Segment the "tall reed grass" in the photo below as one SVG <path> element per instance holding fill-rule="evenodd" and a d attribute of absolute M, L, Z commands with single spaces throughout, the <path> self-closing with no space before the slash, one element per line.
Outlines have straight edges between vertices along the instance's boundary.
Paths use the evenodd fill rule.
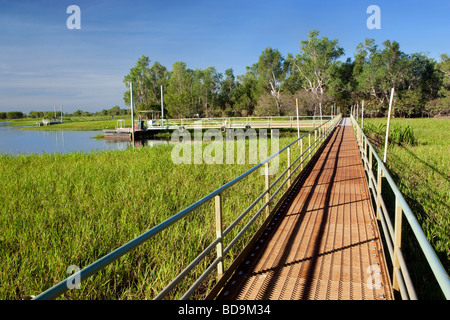
<path fill-rule="evenodd" d="M 172 145 L 160 145 L 155 147 L 133 148 L 122 151 L 108 151 L 84 153 L 0 156 L 0 178 L 2 182 L 0 203 L 0 299 L 21 299 L 25 296 L 38 294 L 69 276 L 66 271 L 69 266 L 73 265 L 83 268 L 190 205 L 254 166 L 247 161 L 243 164 L 173 164 L 171 157 Z M 215 238 L 214 201 L 210 201 L 149 241 L 119 259 L 81 284 L 81 290 L 73 289 L 63 295 L 61 299 L 151 299 L 161 290 L 196 256 Z M 264 190 L 264 177 L 258 171 L 225 192 L 223 204 L 224 229 Z M 167 298 L 171 299 L 178 298 L 215 257 L 213 255 L 199 265 Z M 261 221 L 255 225 L 229 254 L 226 264 L 241 250 Z M 212 276 L 193 297 L 201 298 L 214 283 Z M 280 148 L 295 139 L 291 136 L 280 138 Z M 280 173 L 287 164 L 285 152 L 280 159 Z M 292 156 L 299 156 L 300 149 L 292 149 Z M 245 224 L 251 217 L 247 217 L 240 225 Z"/>
<path fill-rule="evenodd" d="M 396 119 L 391 120 L 393 131 L 389 136 L 389 144 L 386 165 L 397 185 L 421 226 L 428 240 L 436 252 L 445 269 L 450 273 L 450 147 L 450 119 Z M 411 231 L 407 227 L 405 222 L 404 238 L 406 255 L 414 274 L 414 280 L 421 298 L 430 299 L 441 298 L 441 293 L 428 267 L 425 258 L 419 253 L 418 246 Z M 383 156 L 386 119 L 364 119 L 364 131 L 376 148 L 379 155 Z M 390 200 L 393 207 L 394 200 L 393 195 Z"/>

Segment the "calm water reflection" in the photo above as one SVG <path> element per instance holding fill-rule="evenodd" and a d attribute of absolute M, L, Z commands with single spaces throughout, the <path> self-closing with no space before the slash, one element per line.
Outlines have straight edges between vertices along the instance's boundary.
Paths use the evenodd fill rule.
<path fill-rule="evenodd" d="M 20 154 L 41 153 L 66 153 L 76 151 L 88 152 L 95 150 L 104 150 L 108 149 L 117 150 L 123 150 L 132 145 L 132 141 L 112 141 L 101 139 L 98 140 L 91 138 L 103 132 L 99 131 L 48 131 L 26 130 L 21 130 L 17 127 L 11 127 L 6 125 L 8 124 L 0 121 L 0 153 L 14 155 Z M 136 146 L 150 146 L 160 144 L 168 144 L 167 140 L 145 140 L 136 142 Z"/>

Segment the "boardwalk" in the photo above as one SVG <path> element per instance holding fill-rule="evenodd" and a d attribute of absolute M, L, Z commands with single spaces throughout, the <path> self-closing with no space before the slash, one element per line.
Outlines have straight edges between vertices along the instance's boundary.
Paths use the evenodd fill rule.
<path fill-rule="evenodd" d="M 216 298 L 221 299 L 286 299 L 290 300 L 307 299 L 393 299 L 392 292 L 386 268 L 382 246 L 375 216 L 371 205 L 367 186 L 352 126 L 345 118 L 335 131 L 316 162 L 307 168 L 304 176 L 298 180 L 265 231 Z"/>

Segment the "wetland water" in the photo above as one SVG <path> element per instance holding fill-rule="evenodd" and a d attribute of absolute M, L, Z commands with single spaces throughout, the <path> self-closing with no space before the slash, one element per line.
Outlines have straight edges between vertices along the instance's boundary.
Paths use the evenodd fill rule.
<path fill-rule="evenodd" d="M 30 130 L 22 130 L 18 127 L 11 127 L 5 122 L 0 122 L 0 154 L 7 154 L 12 155 L 38 153 L 65 153 L 81 151 L 82 152 L 98 151 L 110 149 L 113 150 L 123 150 L 132 145 L 132 141 L 113 141 L 101 139 L 93 139 L 93 137 L 103 132 L 100 131 L 52 131 Z M 167 140 L 144 140 L 134 142 L 139 146 L 150 146 L 163 143 L 168 144 Z"/>

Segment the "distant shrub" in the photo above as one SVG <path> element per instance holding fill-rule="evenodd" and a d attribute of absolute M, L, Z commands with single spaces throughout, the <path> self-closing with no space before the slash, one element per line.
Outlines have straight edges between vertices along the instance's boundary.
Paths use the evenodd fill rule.
<path fill-rule="evenodd" d="M 6 115 L 6 119 L 20 119 L 25 118 L 25 114 L 19 111 L 10 111 L 12 112 L 7 112 Z"/>

